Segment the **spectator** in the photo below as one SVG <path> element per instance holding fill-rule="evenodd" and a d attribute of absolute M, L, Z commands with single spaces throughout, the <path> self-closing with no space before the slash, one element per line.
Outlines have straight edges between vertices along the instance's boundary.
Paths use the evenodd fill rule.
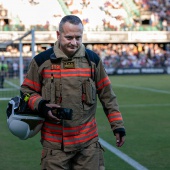
<path fill-rule="evenodd" d="M 16 78 L 18 76 L 19 66 L 17 62 L 15 60 L 12 66 L 13 66 L 13 77 Z"/>
<path fill-rule="evenodd" d="M 166 19 L 165 18 L 162 22 L 163 31 L 167 31 L 168 24 Z"/>

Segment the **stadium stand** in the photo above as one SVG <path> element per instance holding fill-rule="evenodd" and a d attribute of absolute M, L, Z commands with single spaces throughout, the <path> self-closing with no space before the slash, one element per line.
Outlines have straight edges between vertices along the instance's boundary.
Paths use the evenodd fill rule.
<path fill-rule="evenodd" d="M 163 67 L 170 66 L 170 53 L 165 50 L 156 44 L 135 44 L 137 45 L 131 44 L 110 44 L 104 45 L 100 44 L 96 44 L 89 47 L 93 50 L 101 57 L 106 68 L 108 67 L 119 68 L 137 68 L 146 67 L 150 68 L 157 67 Z"/>
<path fill-rule="evenodd" d="M 87 0 L 52 0 L 48 3 L 44 0 L 43 1 L 37 0 L 19 0 L 11 1 L 9 5 L 7 0 L 1 0 L 0 5 L 0 31 L 27 31 L 33 28 L 38 31 L 52 31 L 56 30 L 57 23 L 63 15 L 70 14 L 76 14 L 83 20 L 86 30 L 99 31 L 103 30 L 108 31 L 120 31 L 118 30 L 127 31 L 145 31 L 170 30 L 170 10 L 169 8 L 170 4 L 168 0 L 101 0 L 99 1 L 95 0 L 91 1 Z"/>
<path fill-rule="evenodd" d="M 62 17 L 67 14 L 77 14 L 82 20 L 86 31 L 96 31 L 100 33 L 102 31 L 112 31 L 110 32 L 120 31 L 170 31 L 170 4 L 168 0 L 99 0 L 101 1 L 93 0 L 94 1 L 86 0 L 51 0 L 50 3 L 44 0 L 19 0 L 11 1 L 10 5 L 6 0 L 0 0 L 0 31 L 5 32 L 13 31 L 14 33 L 20 31 L 27 31 L 33 28 L 37 31 L 55 31 L 61 18 Z M 85 44 L 87 47 L 92 49 L 97 52 L 102 59 L 105 66 L 107 67 L 120 68 L 163 67 L 170 67 L 170 51 L 169 44 L 152 42 L 144 43 L 135 42 L 125 43 L 109 43 L 101 44 L 97 43 L 91 43 L 89 42 Z M 19 55 L 18 44 L 11 44 L 6 47 L 5 51 L 0 50 L 0 56 L 4 55 L 7 59 L 10 68 L 12 59 L 18 61 L 17 58 Z M 25 57 L 24 61 L 25 67 L 27 67 L 31 57 L 31 47 L 29 43 L 25 43 L 23 46 L 23 56 Z M 36 44 L 35 48 L 36 54 L 52 46 L 52 44 L 48 43 L 44 40 L 44 43 Z"/>
<path fill-rule="evenodd" d="M 9 2 L 4 0 L 1 0 L 1 10 L 5 10 L 8 12 L 7 13 L 6 17 L 1 17 L 0 22 L 1 20 L 1 30 L 4 31 L 27 31 L 33 28 L 38 31 L 45 31 L 56 30 L 56 25 L 58 25 L 58 22 L 61 18 L 65 14 L 58 1 L 59 0 L 51 0 L 48 4 L 47 1 L 42 1 L 34 0 L 30 1 L 26 0 L 21 0 L 11 1 L 9 6 Z"/>

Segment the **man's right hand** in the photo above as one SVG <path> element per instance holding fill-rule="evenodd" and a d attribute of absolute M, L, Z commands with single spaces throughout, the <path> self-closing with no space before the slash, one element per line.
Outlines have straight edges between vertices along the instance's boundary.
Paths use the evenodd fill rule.
<path fill-rule="evenodd" d="M 51 104 L 47 101 L 45 100 L 41 100 L 43 101 L 40 101 L 38 108 L 38 110 L 41 116 L 45 117 L 43 118 L 49 118 L 47 119 L 59 121 L 61 120 L 59 119 L 55 116 L 53 115 L 51 110 L 55 108 L 60 108 L 60 106 L 56 104 Z"/>
<path fill-rule="evenodd" d="M 54 120 L 59 121 L 61 120 L 59 119 L 55 116 L 53 115 L 51 110 L 49 110 L 47 114 L 47 116 L 50 120 Z M 46 106 L 52 109 L 53 108 L 60 108 L 60 106 L 56 104 L 46 104 Z"/>

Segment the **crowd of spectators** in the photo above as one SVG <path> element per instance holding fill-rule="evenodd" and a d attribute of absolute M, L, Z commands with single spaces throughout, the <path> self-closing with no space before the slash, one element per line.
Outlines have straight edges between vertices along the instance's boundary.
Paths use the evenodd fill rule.
<path fill-rule="evenodd" d="M 0 58 L 0 76 L 4 75 L 3 76 L 3 78 L 10 78 L 8 77 L 17 78 L 19 75 L 19 62 L 18 58 L 15 59 L 11 61 L 10 59 L 5 57 L 3 53 Z M 2 67 L 3 64 L 4 69 L 1 69 Z M 1 80 L 2 82 L 2 78 L 1 76 Z M 1 86 L 3 87 L 2 83 Z"/>
<path fill-rule="evenodd" d="M 166 31 L 170 31 L 170 1 L 168 0 L 133 0 L 136 5 L 142 10 L 149 11 L 151 12 L 150 20 L 150 24 L 151 26 L 160 25 L 160 30 Z"/>
<path fill-rule="evenodd" d="M 0 56 L 4 55 L 4 56 L 9 58 L 10 57 L 14 58 L 15 57 L 20 56 L 20 52 L 17 44 L 11 44 L 13 45 L 9 45 L 7 46 L 5 52 L 4 50 L 0 51 Z M 22 56 L 28 57 L 32 57 L 32 54 L 31 45 L 27 44 L 24 44 L 22 48 Z M 44 49 L 51 47 L 51 44 L 48 45 L 47 43 L 45 47 L 43 47 L 40 43 L 39 45 L 35 45 L 34 48 L 36 54 L 37 54 L 42 51 L 44 51 Z"/>
<path fill-rule="evenodd" d="M 168 49 L 164 49 L 164 47 L 160 45 L 151 43 L 149 44 L 142 44 L 138 43 L 140 44 L 103 44 L 87 45 L 87 48 L 89 48 L 95 51 L 102 59 L 103 63 L 106 68 L 137 68 L 146 67 L 151 68 L 166 67 L 170 66 L 170 50 L 168 46 L 166 48 Z"/>
<path fill-rule="evenodd" d="M 75 0 L 68 0 L 70 1 L 65 0 L 65 3 L 71 13 L 71 14 L 75 14 L 79 16 L 82 20 L 84 24 L 85 28 L 85 30 L 89 30 L 100 31 L 106 30 L 106 31 L 110 30 L 115 31 L 125 30 L 126 24 L 125 20 L 128 17 L 126 12 L 124 8 L 123 7 L 123 1 L 121 0 L 99 0 L 101 1 L 93 0 L 94 1 L 86 0 L 81 0 L 83 1 Z"/>
<path fill-rule="evenodd" d="M 140 68 L 144 67 L 151 68 L 170 67 L 170 44 L 165 46 L 163 44 L 159 44 L 147 43 L 143 44 L 137 43 L 139 44 L 85 44 L 87 48 L 88 48 L 96 52 L 101 58 L 106 69 L 107 68 L 115 68 L 113 69 L 120 68 Z M 14 48 L 10 47 L 7 52 L 0 52 L 0 56 L 4 56 L 8 62 L 10 66 L 14 61 L 18 63 L 19 65 L 19 59 L 17 55 L 13 55 L 13 57 L 6 55 L 9 53 L 9 50 L 17 50 Z M 31 57 L 27 55 L 29 53 L 23 53 L 24 61 L 24 68 L 25 72 L 28 67 L 32 57 Z M 46 49 L 39 46 L 37 49 L 36 54 L 45 50 L 47 50 Z M 49 45 L 48 49 L 49 47 L 50 49 L 50 43 Z M 14 60 L 13 61 L 12 58 L 14 58 Z"/>

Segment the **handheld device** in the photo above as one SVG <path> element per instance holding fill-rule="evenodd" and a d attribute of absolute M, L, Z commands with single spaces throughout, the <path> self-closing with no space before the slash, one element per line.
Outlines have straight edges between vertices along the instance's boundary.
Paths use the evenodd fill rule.
<path fill-rule="evenodd" d="M 72 116 L 73 110 L 69 108 L 53 108 L 52 111 L 53 115 L 57 117 L 59 119 L 72 120 Z"/>

